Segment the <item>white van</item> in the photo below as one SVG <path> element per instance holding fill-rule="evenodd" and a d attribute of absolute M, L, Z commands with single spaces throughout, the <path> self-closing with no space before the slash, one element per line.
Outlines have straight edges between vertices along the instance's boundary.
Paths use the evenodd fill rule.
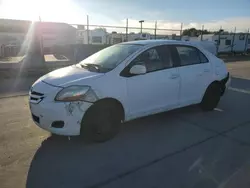
<path fill-rule="evenodd" d="M 59 69 L 47 74 L 36 81 L 32 86 L 30 93 L 30 108 L 33 120 L 40 127 L 50 132 L 55 134 L 71 136 L 74 135 L 82 135 L 85 139 L 89 139 L 93 141 L 104 141 L 113 137 L 118 131 L 122 122 L 149 115 L 194 104 L 199 104 L 203 110 L 213 110 L 217 105 L 226 88 L 228 87 L 230 80 L 229 74 L 223 61 L 204 49 L 189 42 L 182 41 L 160 40 L 145 40 L 143 41 L 136 41 L 118 44 L 104 49 L 96 53 L 75 65 Z"/>

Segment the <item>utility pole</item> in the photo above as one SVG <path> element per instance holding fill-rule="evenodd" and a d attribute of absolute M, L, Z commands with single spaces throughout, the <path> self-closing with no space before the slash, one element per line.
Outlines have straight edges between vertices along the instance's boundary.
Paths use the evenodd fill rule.
<path fill-rule="evenodd" d="M 39 36 L 40 51 L 42 59 L 42 60 L 45 64 L 44 50 L 43 39 L 43 28 L 41 22 L 42 24 L 42 20 L 40 14 L 39 16 L 39 21 L 38 32 L 36 29 L 36 33 L 37 31 Z"/>
<path fill-rule="evenodd" d="M 180 40 L 182 40 L 182 35 L 183 23 L 181 23 L 180 34 Z"/>
<path fill-rule="evenodd" d="M 89 16 L 87 14 L 87 44 L 89 44 Z"/>
<path fill-rule="evenodd" d="M 219 53 L 219 49 L 221 36 L 222 26 L 220 26 L 218 38 L 217 45 L 217 55 Z"/>
<path fill-rule="evenodd" d="M 155 23 L 155 31 L 154 36 L 155 34 L 154 38 L 156 39 L 157 26 L 157 20 Z"/>
<path fill-rule="evenodd" d="M 201 41 L 203 41 L 203 35 L 204 25 L 202 25 L 201 36 Z"/>
<path fill-rule="evenodd" d="M 139 22 L 141 25 L 141 35 L 142 33 L 142 24 L 144 21 L 145 20 L 140 20 Z"/>
<path fill-rule="evenodd" d="M 128 40 L 128 19 L 126 19 L 126 43 Z"/>
<path fill-rule="evenodd" d="M 236 30 L 236 26 L 234 30 L 233 39 L 231 45 L 231 51 L 233 54 L 233 49 L 235 40 Z"/>
<path fill-rule="evenodd" d="M 244 51 L 246 54 L 248 45 L 249 32 L 249 28 L 246 35 L 245 47 Z"/>

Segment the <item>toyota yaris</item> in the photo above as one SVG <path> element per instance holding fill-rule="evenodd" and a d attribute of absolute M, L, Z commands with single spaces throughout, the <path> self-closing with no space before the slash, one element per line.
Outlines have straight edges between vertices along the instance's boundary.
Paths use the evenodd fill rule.
<path fill-rule="evenodd" d="M 32 115 L 33 121 L 40 127 L 54 134 L 65 135 L 69 136 L 76 135 L 80 135 L 84 138 L 93 141 L 105 141 L 115 136 L 119 129 L 122 122 L 149 115 L 194 104 L 199 104 L 204 111 L 213 110 L 217 105 L 221 97 L 224 93 L 230 82 L 229 74 L 223 61 L 198 45 L 190 42 L 161 40 L 148 40 L 144 41 L 136 41 L 118 44 L 104 49 L 94 54 L 75 65 L 56 70 L 45 75 L 36 81 L 32 86 L 29 95 L 30 110 Z"/>

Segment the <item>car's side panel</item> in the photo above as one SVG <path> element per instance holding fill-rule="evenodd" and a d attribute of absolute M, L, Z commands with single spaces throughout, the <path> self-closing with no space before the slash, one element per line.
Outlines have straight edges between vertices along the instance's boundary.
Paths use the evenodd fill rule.
<path fill-rule="evenodd" d="M 174 67 L 170 68 L 166 68 L 147 73 L 143 75 L 139 75 L 129 76 L 124 75 L 124 71 L 128 72 L 133 63 L 131 60 L 131 63 L 127 65 L 126 69 L 121 72 L 121 76 L 126 81 L 127 95 L 126 106 L 127 104 L 129 109 L 129 113 L 126 119 L 132 119 L 160 112 L 177 107 L 178 105 L 178 99 L 180 79 L 178 69 Z M 162 50 L 166 49 L 170 54 L 170 50 L 166 45 L 157 46 Z M 148 50 L 153 48 L 145 48 L 144 52 Z M 161 54 L 166 57 L 170 57 L 165 54 Z M 158 66 L 155 67 L 159 68 Z"/>
<path fill-rule="evenodd" d="M 151 73 L 144 75 L 136 76 L 133 78 L 127 78 L 119 75 L 130 63 L 130 62 L 142 52 L 151 47 L 156 45 L 149 46 L 146 46 L 136 53 L 132 55 L 110 72 L 101 78 L 93 81 L 91 85 L 96 92 L 99 98 L 103 98 L 108 97 L 116 99 L 122 103 L 125 113 L 125 121 L 140 117 L 176 108 L 200 102 L 205 91 L 209 84 L 220 77 L 214 74 L 213 69 L 217 66 L 212 66 L 213 62 L 201 65 L 196 65 L 186 71 L 183 69 L 186 67 L 178 67 L 159 71 L 157 72 L 164 73 L 159 75 Z M 188 101 L 180 103 L 181 96 L 183 97 L 190 96 L 197 88 L 196 80 L 201 80 L 200 88 L 201 92 L 197 94 L 195 99 L 193 98 Z M 180 77 L 171 84 L 165 79 L 177 74 L 177 75 L 184 74 L 185 76 Z M 193 75 L 194 72 L 200 72 L 207 75 L 205 76 L 207 80 L 201 79 L 198 74 L 194 77 L 190 79 L 189 75 Z M 184 84 L 184 80 L 187 83 L 191 83 L 194 85 L 184 87 L 183 92 L 180 92 L 180 88 Z M 177 97 L 177 104 L 170 104 L 174 101 L 168 96 Z M 203 51 L 210 61 L 210 56 Z M 163 102 L 167 102 L 169 105 L 163 105 Z M 177 67 L 178 63 L 175 58 L 175 64 Z M 209 72 L 203 71 L 209 68 Z M 166 92 L 166 98 L 164 98 L 164 92 Z M 155 99 L 161 99 L 155 103 Z M 128 80 L 132 80 L 129 85 Z M 178 92 L 173 93 L 173 89 Z M 165 85 L 166 89 L 162 89 Z"/>
<path fill-rule="evenodd" d="M 203 80 L 203 72 L 202 74 L 203 65 L 200 65 L 199 64 L 195 65 L 182 67 L 179 67 L 179 69 L 181 77 L 180 102 L 180 106 L 184 106 L 199 102 L 200 98 L 203 88 L 202 86 L 205 85 L 205 80 Z"/>
<path fill-rule="evenodd" d="M 144 50 L 147 48 L 142 47 L 141 49 L 128 57 L 116 67 L 116 68 L 109 72 L 104 75 L 101 79 L 97 79 L 92 82 L 91 81 L 91 86 L 96 93 L 99 99 L 108 98 L 106 97 L 115 99 L 121 103 L 124 109 L 125 117 L 125 121 L 128 120 L 128 117 L 130 113 L 129 105 L 127 103 L 127 99 L 128 95 L 126 85 L 126 79 L 123 78 L 125 77 L 120 76 L 121 71 L 139 54 Z"/>
<path fill-rule="evenodd" d="M 124 109 L 125 115 L 128 114 L 128 109 L 126 103 L 127 92 L 126 85 L 126 81 L 120 77 L 118 76 L 120 72 L 125 66 L 125 64 L 121 63 L 117 68 L 108 73 L 104 76 L 99 79 L 97 79 L 93 82 L 92 82 L 91 86 L 95 92 L 99 99 L 108 98 L 112 98 L 118 100 L 122 105 Z"/>
<path fill-rule="evenodd" d="M 153 114 L 177 107 L 178 103 L 178 96 L 179 86 L 180 80 L 177 68 L 171 68 L 173 69 L 168 69 L 154 72 L 129 78 L 125 78 L 127 86 L 127 92 L 128 96 L 126 102 L 129 106 L 130 111 L 128 119 L 131 119 L 152 114 Z"/>
<path fill-rule="evenodd" d="M 210 62 L 208 57 L 208 62 L 204 63 L 200 63 L 200 58 L 196 59 L 199 61 L 195 64 L 191 64 L 183 65 L 181 63 L 181 58 L 177 50 L 178 47 L 184 47 L 191 48 L 194 50 L 196 49 L 198 53 L 197 54 L 197 58 L 199 53 L 199 48 L 193 46 L 185 45 L 174 45 L 176 48 L 175 54 L 176 52 L 178 57 L 176 60 L 179 66 L 179 70 L 181 79 L 180 90 L 180 97 L 179 99 L 180 103 L 180 107 L 198 103 L 201 102 L 204 92 L 211 81 L 212 79 L 212 74 L 213 70 Z M 183 56 L 182 59 L 183 61 Z"/>

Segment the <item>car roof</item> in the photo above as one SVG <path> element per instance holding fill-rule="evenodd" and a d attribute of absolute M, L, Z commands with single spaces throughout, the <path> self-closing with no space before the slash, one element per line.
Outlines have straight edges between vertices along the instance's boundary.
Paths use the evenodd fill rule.
<path fill-rule="evenodd" d="M 140 40 L 127 42 L 121 43 L 123 44 L 127 44 L 142 45 L 155 45 L 160 44 L 158 45 L 163 44 L 184 44 L 193 45 L 192 43 L 188 41 L 184 41 L 170 40 L 160 39 L 156 39 L 158 40 Z"/>
<path fill-rule="evenodd" d="M 143 40 L 133 41 L 121 43 L 118 44 L 125 44 L 123 45 L 129 44 L 136 45 L 140 45 L 148 48 L 160 45 L 185 45 L 195 47 L 202 51 L 202 52 L 207 54 L 207 52 L 214 54 L 210 51 L 201 43 L 206 42 L 206 43 L 209 41 L 184 41 L 170 40 L 162 39 L 158 39 L 156 40 Z"/>

